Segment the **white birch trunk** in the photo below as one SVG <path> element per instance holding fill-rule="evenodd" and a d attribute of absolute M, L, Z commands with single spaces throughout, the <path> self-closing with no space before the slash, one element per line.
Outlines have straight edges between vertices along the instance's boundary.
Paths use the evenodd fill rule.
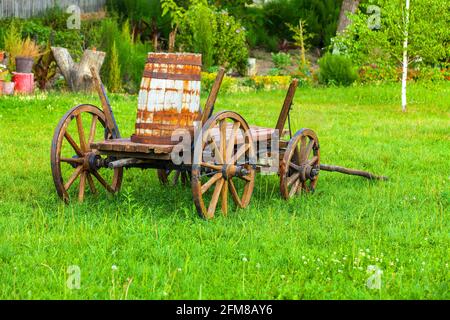
<path fill-rule="evenodd" d="M 403 61 L 402 84 L 402 111 L 406 113 L 407 103 L 407 84 L 408 62 L 408 46 L 409 24 L 409 18 L 410 0 L 406 0 L 405 15 L 404 32 L 403 55 Z"/>

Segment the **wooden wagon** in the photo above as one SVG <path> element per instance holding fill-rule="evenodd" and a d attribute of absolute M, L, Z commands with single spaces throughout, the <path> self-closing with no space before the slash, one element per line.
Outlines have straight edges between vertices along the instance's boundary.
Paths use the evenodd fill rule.
<path fill-rule="evenodd" d="M 51 158 L 52 173 L 58 195 L 67 203 L 71 198 L 69 190 L 78 186 L 78 200 L 83 201 L 88 186 L 92 193 L 97 193 L 94 179 L 109 192 L 116 193 L 121 189 L 124 168 L 158 169 L 158 179 L 164 184 L 182 183 L 191 187 L 194 202 L 200 216 L 208 219 L 214 217 L 219 205 L 222 213 L 227 215 L 229 204 L 242 209 L 248 206 L 253 192 L 256 172 L 275 169 L 279 176 L 281 197 L 288 199 L 303 192 L 314 192 L 321 168 L 319 141 L 315 131 L 305 128 L 294 133 L 285 128 L 297 86 L 296 79 L 291 83 L 277 121 L 273 129 L 248 125 L 242 116 L 232 111 L 224 111 L 213 114 L 214 105 L 225 71 L 220 69 L 203 110 L 194 106 L 199 103 L 199 85 L 200 65 L 195 55 L 180 56 L 168 54 L 164 55 L 150 54 L 148 60 L 141 89 L 135 135 L 130 138 L 122 138 L 110 104 L 96 70 L 91 69 L 94 82 L 100 97 L 102 108 L 87 104 L 78 105 L 65 114 L 56 129 L 52 143 Z M 165 98 L 170 100 L 169 109 L 153 108 L 150 114 L 146 108 L 158 103 L 158 92 L 164 92 Z M 361 175 L 368 177 L 367 173 L 323 165 L 322 169 Z M 176 104 L 189 105 L 182 109 Z M 155 83 L 161 87 L 152 87 Z M 179 133 L 180 128 L 184 136 Z"/>

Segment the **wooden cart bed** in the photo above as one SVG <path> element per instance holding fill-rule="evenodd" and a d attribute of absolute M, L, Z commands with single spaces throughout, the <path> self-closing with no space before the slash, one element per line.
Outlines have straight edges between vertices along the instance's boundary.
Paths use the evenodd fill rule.
<path fill-rule="evenodd" d="M 126 153 L 157 154 L 170 154 L 173 149 L 174 145 L 166 145 L 146 144 L 134 143 L 129 139 L 113 139 L 91 144 L 91 148 L 103 152 L 122 152 Z M 273 133 L 276 129 L 254 126 L 250 126 L 250 128 L 254 141 L 270 141 Z M 219 134 L 219 129 L 213 128 L 212 133 L 216 141 L 220 141 Z M 227 131 L 232 129 L 232 123 L 228 124 Z"/>

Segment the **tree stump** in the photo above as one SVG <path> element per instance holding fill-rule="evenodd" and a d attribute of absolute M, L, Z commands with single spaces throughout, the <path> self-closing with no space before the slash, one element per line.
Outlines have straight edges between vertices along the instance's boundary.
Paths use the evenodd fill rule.
<path fill-rule="evenodd" d="M 79 63 L 74 62 L 69 52 L 66 48 L 52 47 L 51 49 L 56 62 L 64 77 L 71 91 L 76 92 L 82 91 L 83 92 L 90 92 L 95 90 L 90 69 L 91 67 L 95 67 L 96 70 L 100 70 L 105 58 L 105 52 L 90 50 L 85 50 Z"/>

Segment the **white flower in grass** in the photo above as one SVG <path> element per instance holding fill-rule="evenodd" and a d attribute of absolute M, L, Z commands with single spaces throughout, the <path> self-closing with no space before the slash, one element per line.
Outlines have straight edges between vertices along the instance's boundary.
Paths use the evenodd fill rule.
<path fill-rule="evenodd" d="M 342 273 L 343 271 L 344 270 L 338 269 L 338 273 Z"/>
<path fill-rule="evenodd" d="M 245 257 L 243 257 L 242 260 L 244 262 L 248 262 L 248 259 Z"/>
<path fill-rule="evenodd" d="M 117 271 L 118 269 L 119 268 L 115 265 L 112 265 L 111 269 L 113 270 L 111 271 Z"/>

